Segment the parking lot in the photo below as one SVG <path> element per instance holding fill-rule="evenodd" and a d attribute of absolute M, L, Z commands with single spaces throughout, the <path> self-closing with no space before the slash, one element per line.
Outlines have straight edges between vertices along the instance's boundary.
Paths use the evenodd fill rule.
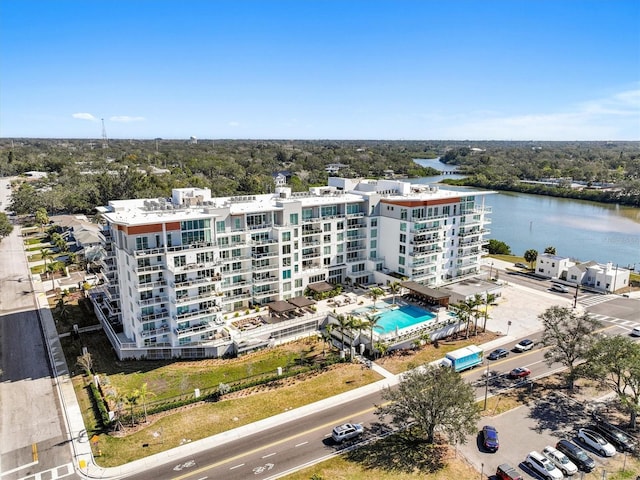
<path fill-rule="evenodd" d="M 491 478 L 499 464 L 507 463 L 519 470 L 525 479 L 541 479 L 526 466 L 523 462 L 528 453 L 533 450 L 540 452 L 547 445 L 555 446 L 559 439 L 564 438 L 576 443 L 575 436 L 579 428 L 591 424 L 591 412 L 593 408 L 604 405 L 600 402 L 578 402 L 569 398 L 563 394 L 552 394 L 537 398 L 534 390 L 531 403 L 496 416 L 483 417 L 478 424 L 478 432 L 485 425 L 493 425 L 499 432 L 500 446 L 496 453 L 481 452 L 478 435 L 469 436 L 465 445 L 458 446 L 458 451 L 483 474 L 482 478 Z M 614 458 L 606 459 L 585 448 L 596 463 L 596 468 L 590 473 L 581 472 L 573 476 L 574 479 L 601 480 L 620 470 L 625 461 L 624 454 L 618 452 Z M 627 469 L 631 464 L 630 457 L 626 463 Z"/>

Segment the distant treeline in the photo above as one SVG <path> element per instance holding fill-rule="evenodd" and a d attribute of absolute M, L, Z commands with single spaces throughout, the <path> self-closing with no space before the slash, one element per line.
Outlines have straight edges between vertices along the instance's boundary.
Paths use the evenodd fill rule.
<path fill-rule="evenodd" d="M 333 163 L 339 170 L 331 175 L 353 178 L 414 178 L 438 174 L 435 170 L 419 166 L 413 159 L 441 157 L 443 161 L 456 166 L 469 177 L 461 183 L 488 188 L 523 191 L 639 206 L 640 180 L 640 142 L 488 142 L 434 141 L 370 141 L 200 140 L 196 143 L 179 140 L 110 140 L 107 146 L 98 140 L 61 139 L 0 139 L 0 176 L 20 176 L 32 171 L 47 172 L 46 178 L 14 185 L 12 210 L 18 214 L 30 213 L 43 206 L 49 213 L 94 213 L 95 207 L 116 199 L 167 197 L 173 188 L 192 186 L 211 189 L 213 197 L 273 192 L 275 174 L 283 173 L 294 191 L 306 191 L 310 186 L 325 185 L 329 174 L 325 168 Z M 613 193 L 587 189 L 580 191 L 521 184 L 519 180 L 536 180 L 561 177 L 590 182 L 614 183 L 617 188 Z"/>

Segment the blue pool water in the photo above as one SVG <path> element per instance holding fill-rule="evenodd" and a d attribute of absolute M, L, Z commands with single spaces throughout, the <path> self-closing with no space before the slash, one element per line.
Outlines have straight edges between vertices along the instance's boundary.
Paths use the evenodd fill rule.
<path fill-rule="evenodd" d="M 377 333 L 382 334 L 393 332 L 396 328 L 400 329 L 408 327 L 427 321 L 431 320 L 436 317 L 436 315 L 421 308 L 411 305 L 404 305 L 399 308 L 391 310 L 386 310 L 379 314 L 378 315 L 380 319 L 378 324 L 380 328 L 376 328 Z"/>

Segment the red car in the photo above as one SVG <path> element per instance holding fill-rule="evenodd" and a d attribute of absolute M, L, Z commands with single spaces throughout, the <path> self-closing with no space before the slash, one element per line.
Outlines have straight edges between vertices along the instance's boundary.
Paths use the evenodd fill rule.
<path fill-rule="evenodd" d="M 528 376 L 532 373 L 531 372 L 528 368 L 522 367 L 517 367 L 510 372 L 509 375 L 512 378 L 523 378 Z"/>

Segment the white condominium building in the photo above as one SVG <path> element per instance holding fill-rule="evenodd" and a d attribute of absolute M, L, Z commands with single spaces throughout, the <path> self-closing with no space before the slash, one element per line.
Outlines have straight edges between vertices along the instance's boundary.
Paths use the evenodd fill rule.
<path fill-rule="evenodd" d="M 488 208 L 484 203 L 485 196 L 491 192 L 455 192 L 401 181 L 330 178 L 327 186 L 310 188 L 309 192 L 293 193 L 280 176 L 273 194 L 212 198 L 209 189 L 189 188 L 174 189 L 171 198 L 110 201 L 108 206 L 98 208 L 105 223 L 102 233 L 105 255 L 102 262 L 105 284 L 97 305 L 114 346 L 152 350 L 157 348 L 204 349 L 230 313 L 304 295 L 307 285 L 319 282 L 369 285 L 410 279 L 432 288 L 479 273 L 481 246 L 487 243 Z"/>

